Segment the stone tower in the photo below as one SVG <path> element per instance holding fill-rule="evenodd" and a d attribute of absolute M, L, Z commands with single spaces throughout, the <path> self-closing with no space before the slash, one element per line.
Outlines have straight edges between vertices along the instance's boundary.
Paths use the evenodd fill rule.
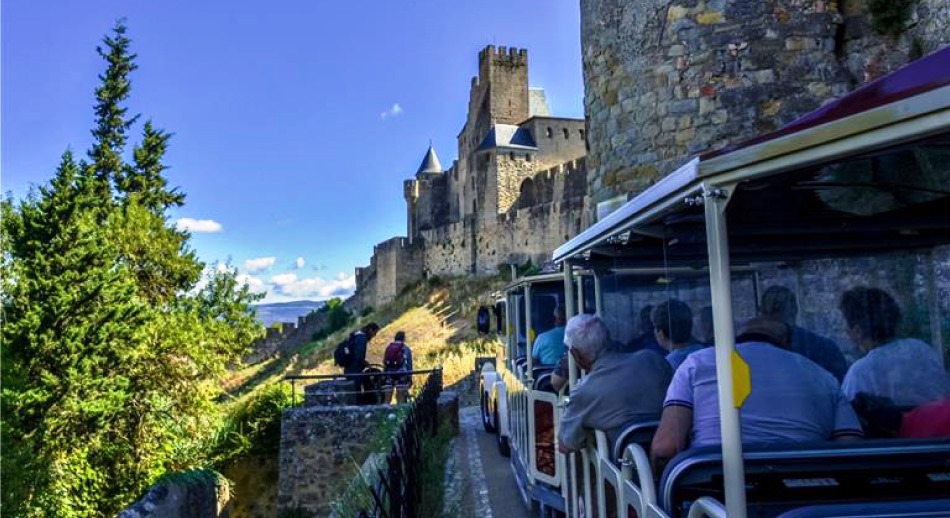
<path fill-rule="evenodd" d="M 581 0 L 581 28 L 589 150 L 588 159 L 591 205 L 636 194 L 695 154 L 724 147 L 771 131 L 820 106 L 826 100 L 836 97 L 909 61 L 950 43 L 950 3 L 945 0 L 919 0 L 909 3 L 908 19 L 896 28 L 900 34 L 881 35 L 874 32 L 875 16 L 866 0 L 646 0 L 639 2 L 620 0 Z"/>
<path fill-rule="evenodd" d="M 478 216 L 493 196 L 485 191 L 488 184 L 487 165 L 484 160 L 480 163 L 474 153 L 494 123 L 516 125 L 528 119 L 530 115 L 530 98 L 528 84 L 528 58 L 526 49 L 506 48 L 489 45 L 479 53 L 479 75 L 472 78 L 468 114 L 464 128 L 458 136 L 458 170 L 461 175 L 458 181 L 458 211 L 461 218 Z"/>
<path fill-rule="evenodd" d="M 407 235 L 411 245 L 421 231 L 443 224 L 446 216 L 444 193 L 445 189 L 445 180 L 442 167 L 434 148 L 430 145 L 415 175 L 415 179 L 404 181 L 404 196 L 407 206 Z"/>

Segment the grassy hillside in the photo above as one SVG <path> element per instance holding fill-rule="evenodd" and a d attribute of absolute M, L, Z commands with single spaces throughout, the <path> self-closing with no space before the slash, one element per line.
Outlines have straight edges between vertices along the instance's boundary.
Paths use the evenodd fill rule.
<path fill-rule="evenodd" d="M 339 368 L 333 365 L 332 352 L 335 345 L 351 332 L 373 320 L 382 326 L 380 333 L 370 343 L 367 358 L 371 363 L 381 363 L 383 351 L 398 330 L 405 331 L 414 355 L 415 369 L 425 369 L 443 365 L 446 386 L 456 382 L 473 368 L 471 362 L 465 364 L 463 360 L 472 359 L 479 352 L 490 353 L 490 343 L 477 335 L 474 324 L 478 307 L 483 304 L 489 305 L 494 302 L 492 295 L 505 283 L 500 277 L 470 278 L 431 279 L 408 288 L 392 303 L 356 320 L 353 324 L 323 340 L 306 343 L 289 353 L 234 372 L 226 382 L 226 390 L 234 400 L 242 400 L 271 384 L 278 383 L 283 376 L 294 374 L 326 374 L 339 372 Z"/>
<path fill-rule="evenodd" d="M 276 508 L 277 454 L 281 406 L 290 402 L 290 386 L 281 380 L 284 375 L 337 373 L 340 369 L 333 365 L 332 352 L 336 344 L 351 332 L 373 320 L 382 327 L 377 337 L 370 342 L 367 356 L 370 363 L 382 363 L 383 351 L 398 330 L 405 332 L 414 357 L 414 369 L 426 369 L 442 366 L 445 386 L 450 387 L 462 380 L 472 371 L 476 355 L 493 354 L 494 336 L 479 337 L 474 326 L 478 306 L 493 304 L 493 295 L 505 282 L 500 278 L 456 278 L 443 280 L 435 278 L 405 289 L 394 302 L 358 319 L 348 326 L 324 339 L 303 344 L 291 352 L 233 372 L 225 384 L 226 393 L 221 402 L 228 419 L 221 432 L 220 461 L 223 472 L 234 480 L 238 500 L 234 518 L 271 516 Z M 301 401 L 303 387 L 298 382 L 296 400 Z M 341 483 L 350 479 L 353 473 L 341 473 Z M 423 385 L 420 381 L 413 387 L 418 390 Z"/>

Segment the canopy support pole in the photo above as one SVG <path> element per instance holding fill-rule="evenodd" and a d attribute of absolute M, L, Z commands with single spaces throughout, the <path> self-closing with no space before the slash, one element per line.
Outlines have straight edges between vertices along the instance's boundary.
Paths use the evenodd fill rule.
<path fill-rule="evenodd" d="M 571 261 L 567 260 L 563 262 L 565 298 L 565 315 L 568 320 L 577 314 L 575 296 L 575 290 L 574 279 Z M 571 390 L 574 389 L 577 379 L 577 367 L 572 354 L 568 354 L 568 371 L 569 377 L 568 385 Z"/>
<path fill-rule="evenodd" d="M 525 307 L 525 314 L 526 362 L 527 370 L 525 376 L 528 383 L 530 389 L 532 381 L 533 363 L 532 353 L 534 334 L 532 327 L 532 309 L 533 311 L 531 283 L 525 283 L 524 287 Z"/>
<path fill-rule="evenodd" d="M 733 319 L 729 246 L 725 210 L 729 200 L 729 191 L 704 184 L 703 190 L 715 339 L 715 352 L 722 445 L 722 452 L 727 515 L 731 518 L 746 518 L 745 482 L 739 408 L 735 403 L 732 357 L 735 352 L 735 336 Z"/>
<path fill-rule="evenodd" d="M 597 315 L 603 318 L 603 306 L 602 279 L 600 273 L 594 272 L 593 277 L 594 287 L 595 307 L 595 311 Z"/>

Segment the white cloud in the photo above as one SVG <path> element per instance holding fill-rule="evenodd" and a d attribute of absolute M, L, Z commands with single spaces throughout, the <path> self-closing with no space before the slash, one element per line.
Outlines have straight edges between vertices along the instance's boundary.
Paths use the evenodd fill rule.
<path fill-rule="evenodd" d="M 250 291 L 256 293 L 267 293 L 269 289 L 268 285 L 260 278 L 247 274 L 237 274 L 236 279 L 239 285 L 247 285 Z"/>
<path fill-rule="evenodd" d="M 392 107 L 380 113 L 380 118 L 385 119 L 391 117 L 396 117 L 400 115 L 404 112 L 403 108 L 401 107 L 399 103 L 393 103 Z"/>
<path fill-rule="evenodd" d="M 285 273 L 272 276 L 269 280 L 272 284 L 279 286 L 283 286 L 297 282 L 297 278 L 296 274 L 291 272 L 292 273 Z"/>
<path fill-rule="evenodd" d="M 345 298 L 351 295 L 355 289 L 355 276 L 339 273 L 335 278 L 327 280 L 319 277 L 299 278 L 296 273 L 289 272 L 272 276 L 269 280 L 273 287 L 273 295 L 287 297 L 291 299 L 309 299 L 324 300 L 335 297 Z"/>
<path fill-rule="evenodd" d="M 215 233 L 220 232 L 224 229 L 221 224 L 211 219 L 198 220 L 190 218 L 181 218 L 176 221 L 176 228 L 180 231 L 187 231 L 193 233 Z"/>
<path fill-rule="evenodd" d="M 295 262 L 295 268 L 299 270 L 300 269 L 304 267 L 306 263 L 303 257 L 298 257 Z"/>
<path fill-rule="evenodd" d="M 248 260 L 244 262 L 244 269 L 249 273 L 255 273 L 269 268 L 276 263 L 276 257 L 262 257 Z"/>

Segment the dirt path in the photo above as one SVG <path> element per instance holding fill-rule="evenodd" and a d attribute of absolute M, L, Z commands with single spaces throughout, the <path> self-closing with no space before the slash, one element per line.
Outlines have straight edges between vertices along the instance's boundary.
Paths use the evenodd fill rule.
<path fill-rule="evenodd" d="M 520 496 L 508 459 L 500 455 L 497 449 L 495 435 L 486 433 L 483 429 L 477 405 L 460 408 L 460 437 L 456 444 L 456 463 L 463 489 L 463 496 L 459 511 L 453 518 L 481 517 L 486 518 L 526 518 L 531 516 Z"/>

